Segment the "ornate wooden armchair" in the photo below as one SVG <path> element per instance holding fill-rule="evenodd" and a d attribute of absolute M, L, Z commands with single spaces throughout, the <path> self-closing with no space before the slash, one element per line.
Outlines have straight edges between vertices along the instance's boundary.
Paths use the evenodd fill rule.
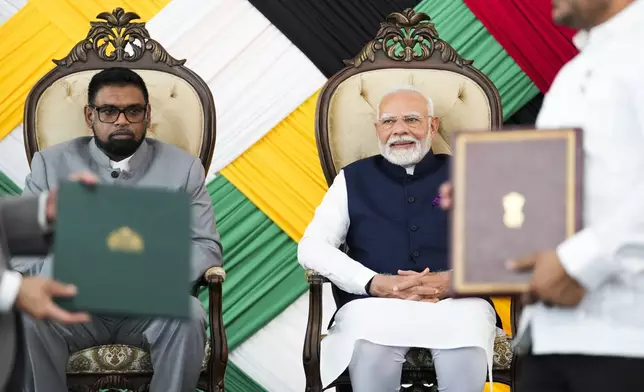
<path fill-rule="evenodd" d="M 502 122 L 502 111 L 499 94 L 492 82 L 471 65 L 472 61 L 465 60 L 446 42 L 441 40 L 428 15 L 408 9 L 403 12 L 390 14 L 373 41 L 368 42 L 355 58 L 345 61 L 346 67 L 330 78 L 322 90 L 318 101 L 316 121 L 316 136 L 318 152 L 327 182 L 329 186 L 341 168 L 356 160 L 379 154 L 379 148 L 373 125 L 379 100 L 388 90 L 402 84 L 411 84 L 431 98 L 440 121 L 439 134 L 431 147 L 435 153 L 452 153 L 448 142 L 450 131 L 457 129 L 479 129 L 483 131 L 497 129 Z M 309 314 L 303 353 L 303 361 L 306 378 L 306 392 L 322 392 L 320 376 L 320 354 L 322 311 L 322 285 L 329 281 L 311 269 L 305 274 L 310 286 Z M 430 350 L 414 348 L 407 355 L 401 382 L 404 391 L 437 390 Z M 513 358 L 509 335 L 500 333 L 496 340 L 493 371 L 495 382 L 513 384 Z M 335 386 L 337 391 L 350 391 L 350 378 L 346 372 L 328 387 Z M 514 335 L 515 317 L 519 310 L 512 298 L 512 329 Z"/>
<path fill-rule="evenodd" d="M 139 15 L 117 8 L 112 12 L 101 13 L 96 17 L 102 21 L 91 22 L 91 28 L 86 38 L 74 46 L 68 56 L 61 60 L 54 60 L 56 67 L 42 78 L 31 90 L 25 105 L 24 124 L 24 135 L 26 154 L 30 163 L 35 152 L 58 143 L 77 137 L 92 135 L 83 118 L 83 107 L 87 102 L 88 83 L 93 75 L 104 68 L 118 66 L 133 69 L 145 80 L 149 92 L 153 118 L 146 136 L 173 144 L 200 158 L 206 171 L 210 165 L 215 144 L 215 110 L 213 98 L 208 86 L 199 76 L 184 66 L 185 60 L 176 60 L 157 42 L 150 37 L 144 23 L 133 22 Z M 86 349 L 71 355 L 67 366 L 68 384 L 72 391 L 90 391 L 127 389 L 133 391 L 147 391 L 153 372 L 149 353 L 137 347 L 122 345 L 106 345 Z M 228 354 L 227 343 L 222 316 L 222 286 L 226 271 L 216 266 L 205 273 L 200 286 L 208 286 L 210 333 L 203 362 L 199 388 L 211 392 L 224 392 L 224 376 Z"/>

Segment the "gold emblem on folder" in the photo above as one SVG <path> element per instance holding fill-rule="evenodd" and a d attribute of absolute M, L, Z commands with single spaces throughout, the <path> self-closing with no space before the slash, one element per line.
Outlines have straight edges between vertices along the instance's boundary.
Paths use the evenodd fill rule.
<path fill-rule="evenodd" d="M 515 192 L 511 192 L 503 197 L 502 205 L 503 203 L 504 212 L 503 221 L 506 227 L 513 229 L 521 228 L 525 220 L 525 216 L 523 210 L 526 198 L 522 194 Z"/>
<path fill-rule="evenodd" d="M 129 227 L 124 226 L 111 232 L 107 238 L 107 244 L 109 249 L 114 252 L 137 253 L 141 253 L 144 249 L 144 242 L 141 236 Z"/>

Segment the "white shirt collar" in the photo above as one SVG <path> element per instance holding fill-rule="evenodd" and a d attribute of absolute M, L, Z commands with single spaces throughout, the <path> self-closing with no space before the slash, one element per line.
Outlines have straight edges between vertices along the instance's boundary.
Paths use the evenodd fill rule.
<path fill-rule="evenodd" d="M 110 166 L 114 169 L 119 169 L 122 171 L 129 171 L 129 162 L 132 157 L 132 155 L 118 162 L 110 160 Z"/>
<path fill-rule="evenodd" d="M 596 26 L 589 30 L 583 30 L 578 32 L 573 38 L 573 42 L 578 49 L 582 50 L 587 47 L 590 43 L 598 40 L 600 41 L 610 39 L 616 35 L 630 34 L 633 28 L 641 25 L 644 18 L 644 0 L 634 0 L 631 4 L 608 20 L 601 24 Z"/>

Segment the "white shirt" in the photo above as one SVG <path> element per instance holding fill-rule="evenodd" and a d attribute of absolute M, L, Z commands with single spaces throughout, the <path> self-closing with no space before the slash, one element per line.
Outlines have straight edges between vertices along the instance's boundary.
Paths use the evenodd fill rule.
<path fill-rule="evenodd" d="M 523 316 L 522 325 L 531 324 L 534 354 L 561 353 L 644 357 L 644 52 L 640 49 L 644 37 L 644 0 L 638 0 L 607 22 L 575 37 L 575 42 L 582 52 L 561 70 L 545 98 L 537 123 L 538 128 L 577 127 L 583 128 L 584 170 L 583 217 L 584 229 L 558 247 L 557 252 L 565 269 L 586 288 L 587 294 L 581 304 L 574 309 L 553 308 L 537 305 L 527 308 Z"/>

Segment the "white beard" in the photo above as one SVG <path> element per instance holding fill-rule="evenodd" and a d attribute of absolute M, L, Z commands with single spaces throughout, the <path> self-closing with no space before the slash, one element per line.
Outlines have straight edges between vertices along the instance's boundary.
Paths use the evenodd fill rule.
<path fill-rule="evenodd" d="M 431 146 L 431 140 L 428 136 L 425 140 L 419 140 L 410 136 L 393 136 L 385 143 L 380 142 L 380 151 L 384 158 L 393 164 L 405 167 L 413 166 L 420 162 L 430 150 Z M 402 141 L 413 142 L 414 146 L 410 148 L 400 149 L 395 149 L 391 147 L 393 143 Z"/>

